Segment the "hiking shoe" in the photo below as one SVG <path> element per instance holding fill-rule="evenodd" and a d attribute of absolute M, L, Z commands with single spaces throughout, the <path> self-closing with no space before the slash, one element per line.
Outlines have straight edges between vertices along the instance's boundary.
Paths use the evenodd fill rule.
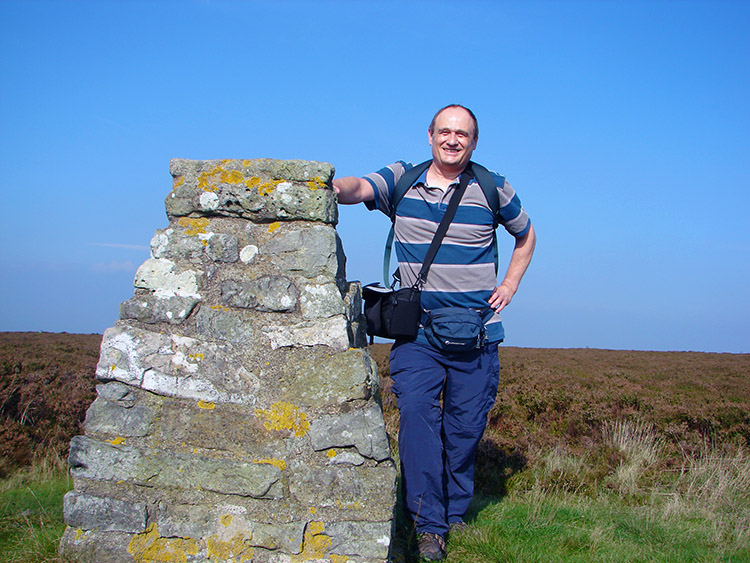
<path fill-rule="evenodd" d="M 444 559 L 446 552 L 444 539 L 441 535 L 433 533 L 422 533 L 418 535 L 418 553 L 420 558 L 429 561 L 440 561 Z"/>

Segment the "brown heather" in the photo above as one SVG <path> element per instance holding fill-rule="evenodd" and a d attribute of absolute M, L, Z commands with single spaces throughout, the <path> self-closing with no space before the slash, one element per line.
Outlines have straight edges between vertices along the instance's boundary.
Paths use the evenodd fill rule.
<path fill-rule="evenodd" d="M 37 457 L 46 457 L 51 450 L 60 456 L 66 456 L 71 437 L 82 432 L 80 427 L 88 407 L 95 397 L 94 369 L 98 359 L 101 336 L 96 334 L 30 333 L 0 333 L 0 478 L 11 468 L 27 465 Z"/>
<path fill-rule="evenodd" d="M 578 492 L 595 491 L 603 484 L 624 493 L 628 483 L 611 478 L 626 467 L 638 469 L 639 482 L 647 487 L 649 478 L 665 471 L 678 471 L 691 459 L 696 459 L 709 447 L 714 451 L 743 449 L 750 446 L 750 354 L 718 354 L 714 353 L 625 351 L 589 349 L 543 349 L 500 347 L 501 367 L 499 391 L 477 459 L 477 490 L 487 496 L 501 496 L 514 487 L 527 488 L 539 475 L 521 470 L 542 466 L 550 471 L 557 467 L 555 487 Z M 389 344 L 374 344 L 373 354 L 378 364 L 387 426 L 392 437 L 397 436 L 398 414 L 387 375 Z M 643 445 L 659 454 L 657 459 L 646 454 L 633 461 L 629 447 L 618 445 L 616 438 L 623 433 L 622 423 L 635 441 L 655 440 L 659 443 Z"/>

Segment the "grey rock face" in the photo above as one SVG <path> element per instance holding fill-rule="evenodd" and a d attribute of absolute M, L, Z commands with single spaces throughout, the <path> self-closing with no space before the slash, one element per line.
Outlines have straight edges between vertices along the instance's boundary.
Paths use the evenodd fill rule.
<path fill-rule="evenodd" d="M 90 529 L 96 529 L 107 532 L 114 531 L 121 532 L 140 533 L 146 530 L 147 512 L 145 504 L 141 503 L 132 503 L 110 498 L 100 498 L 72 491 L 65 494 L 63 508 L 65 520 L 69 526 Z"/>
<path fill-rule="evenodd" d="M 180 324 L 190 315 L 199 301 L 199 297 L 189 296 L 160 296 L 154 293 L 146 293 L 134 297 L 120 305 L 120 318 L 137 320 L 149 324 L 161 323 Z"/>
<path fill-rule="evenodd" d="M 263 312 L 287 312 L 295 310 L 298 300 L 298 292 L 292 280 L 284 276 L 262 276 L 254 280 L 244 281 L 231 279 L 223 281 L 220 288 L 222 303 L 229 307 L 252 309 Z"/>
<path fill-rule="evenodd" d="M 355 447 L 362 456 L 382 461 L 390 457 L 388 437 L 382 424 L 382 412 L 377 404 L 371 402 L 366 409 L 335 415 L 321 417 L 312 423 L 310 430 L 310 436 L 313 448 L 317 451 L 336 447 Z"/>
<path fill-rule="evenodd" d="M 260 161 L 243 160 L 223 161 L 188 161 L 179 159 L 172 161 L 171 172 L 175 179 L 173 190 L 165 200 L 168 216 L 182 216 L 211 213 L 245 218 L 257 222 L 266 222 L 276 220 L 302 220 L 335 223 L 337 219 L 335 196 L 331 189 L 326 189 L 333 175 L 333 168 L 325 163 L 313 163 L 301 161 L 273 161 L 267 158 Z"/>
<path fill-rule="evenodd" d="M 395 470 L 379 404 L 375 363 L 364 345 L 360 285 L 346 282 L 344 249 L 336 232 L 336 197 L 330 185 L 334 167 L 326 163 L 270 160 L 193 161 L 177 159 L 170 164 L 174 187 L 165 200 L 169 225 L 156 231 L 151 243 L 151 256 L 136 272 L 133 297 L 121 303 L 119 320 L 104 332 L 96 374 L 101 383 L 84 422 L 85 434 L 71 440 L 69 463 L 75 486 L 63 501 L 67 528 L 60 545 L 61 554 L 74 560 L 114 563 L 248 561 L 258 563 L 310 561 L 384 562 L 388 556 L 395 498 Z"/>

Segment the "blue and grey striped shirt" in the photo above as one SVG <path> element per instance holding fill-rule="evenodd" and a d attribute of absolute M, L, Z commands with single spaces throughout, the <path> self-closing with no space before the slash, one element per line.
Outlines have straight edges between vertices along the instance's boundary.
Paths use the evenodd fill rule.
<path fill-rule="evenodd" d="M 497 284 L 497 274 L 495 270 L 493 240 L 493 216 L 480 185 L 473 179 L 469 184 L 430 270 L 422 292 L 422 306 L 427 310 L 445 307 L 460 307 L 480 309 L 488 307 L 488 300 Z M 436 230 L 458 185 L 454 183 L 446 191 L 426 185 L 426 171 L 417 180 L 398 205 L 394 230 L 395 246 L 403 287 L 414 284 Z M 499 222 L 515 238 L 526 234 L 530 227 L 530 220 L 515 192 L 502 176 L 491 172 L 496 181 L 500 201 Z M 402 174 L 414 166 L 410 163 L 399 161 L 365 177 L 374 188 L 375 198 L 373 202 L 367 202 L 370 209 L 378 209 L 390 217 L 392 193 Z M 505 337 L 500 315 L 496 312 L 486 323 L 489 342 L 500 342 Z M 419 341 L 427 342 L 420 329 Z"/>

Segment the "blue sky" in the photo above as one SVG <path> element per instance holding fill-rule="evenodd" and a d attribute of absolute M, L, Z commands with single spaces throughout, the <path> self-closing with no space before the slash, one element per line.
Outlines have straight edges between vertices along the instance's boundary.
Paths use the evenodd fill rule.
<path fill-rule="evenodd" d="M 0 331 L 101 332 L 116 321 L 119 303 L 133 295 L 132 279 L 155 230 L 167 226 L 163 200 L 171 188 L 169 158 L 297 158 L 332 162 L 340 175 L 363 175 L 399 159 L 420 162 L 429 157 L 426 129 L 434 110 L 451 102 L 470 106 L 479 117 L 480 137 L 474 159 L 507 176 L 527 208 L 539 236 L 536 255 L 518 294 L 504 315 L 508 346 L 750 352 L 750 33 L 750 2 L 528 1 L 508 2 L 274 1 L 69 1 L 0 0 L 0 157 L 3 161 L 0 266 Z M 339 229 L 348 258 L 348 279 L 378 281 L 388 220 L 357 205 L 341 209 Z M 507 259 L 513 239 L 501 233 L 501 252 Z"/>

